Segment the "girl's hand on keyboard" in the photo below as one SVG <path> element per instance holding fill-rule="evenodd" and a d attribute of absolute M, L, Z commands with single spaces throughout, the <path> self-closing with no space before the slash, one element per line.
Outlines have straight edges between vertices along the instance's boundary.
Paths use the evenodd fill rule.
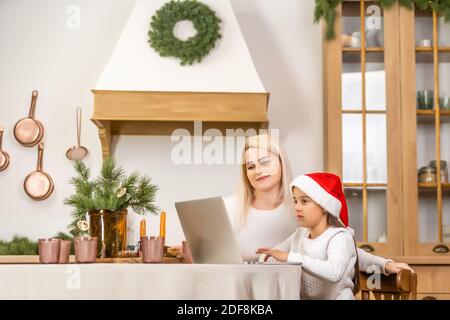
<path fill-rule="evenodd" d="M 264 254 L 266 255 L 264 259 L 264 261 L 267 261 L 268 258 L 272 257 L 281 262 L 286 262 L 288 257 L 288 252 L 282 251 L 277 249 L 265 248 L 258 248 L 256 252 L 258 254 Z"/>

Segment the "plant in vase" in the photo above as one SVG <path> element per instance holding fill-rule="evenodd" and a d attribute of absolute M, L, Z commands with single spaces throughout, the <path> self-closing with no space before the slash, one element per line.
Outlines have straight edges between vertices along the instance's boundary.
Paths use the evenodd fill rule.
<path fill-rule="evenodd" d="M 150 213 L 156 214 L 158 209 L 154 203 L 155 195 L 159 188 L 152 183 L 150 178 L 137 172 L 127 175 L 123 169 L 117 165 L 113 158 L 108 158 L 103 164 L 100 175 L 96 179 L 91 179 L 90 171 L 82 161 L 75 162 L 74 167 L 76 174 L 69 182 L 75 187 L 75 193 L 69 197 L 65 199 L 64 203 L 73 207 L 72 221 L 69 227 L 73 236 L 79 236 L 81 231 L 77 225 L 80 221 L 89 220 L 89 235 L 98 238 L 98 257 L 117 257 L 121 251 L 126 251 L 127 228 L 126 221 L 129 206 L 137 215 L 144 215 Z"/>

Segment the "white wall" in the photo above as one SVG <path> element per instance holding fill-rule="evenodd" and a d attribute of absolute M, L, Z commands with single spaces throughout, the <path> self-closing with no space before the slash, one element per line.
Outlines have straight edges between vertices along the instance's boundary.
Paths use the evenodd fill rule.
<path fill-rule="evenodd" d="M 12 157 L 10 167 L 0 174 L 0 239 L 8 239 L 15 233 L 26 235 L 34 239 L 64 231 L 70 219 L 70 208 L 63 205 L 63 199 L 73 192 L 67 181 L 73 174 L 71 162 L 65 158 L 65 150 L 75 143 L 75 108 L 82 105 L 84 113 L 82 142 L 91 152 L 86 162 L 94 172 L 98 171 L 101 161 L 100 145 L 96 128 L 88 119 L 92 113 L 92 88 L 108 60 L 135 1 L 115 0 L 39 0 L 1 0 L 0 5 L 0 122 L 5 126 L 4 147 Z M 322 74 L 321 29 L 312 23 L 314 2 L 310 0 L 232 0 L 232 4 L 257 70 L 265 88 L 270 94 L 269 116 L 272 128 L 280 128 L 282 144 L 288 153 L 294 174 L 323 169 Z M 173 204 L 174 201 L 232 193 L 238 178 L 237 166 L 202 165 L 176 166 L 170 162 L 170 151 L 173 144 L 168 137 L 124 136 L 114 140 L 116 159 L 129 171 L 138 170 L 151 176 L 160 188 L 157 198 L 157 204 L 168 211 L 168 244 L 178 243 L 183 237 Z M 28 114 L 30 96 L 33 89 L 40 90 L 36 115 L 46 127 L 44 163 L 44 170 L 51 174 L 56 184 L 55 192 L 48 200 L 37 202 L 28 199 L 22 188 L 23 178 L 36 167 L 36 148 L 24 148 L 15 141 L 12 132 L 15 122 Z M 81 29 L 69 30 L 66 25 L 68 16 L 66 10 L 71 4 L 81 7 Z M 151 234 L 157 233 L 158 218 L 152 217 L 149 222 Z"/>

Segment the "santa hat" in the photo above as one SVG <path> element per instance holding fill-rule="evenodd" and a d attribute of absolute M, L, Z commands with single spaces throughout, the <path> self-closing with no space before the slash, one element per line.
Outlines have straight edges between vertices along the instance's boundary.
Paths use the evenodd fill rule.
<path fill-rule="evenodd" d="M 339 219 L 345 227 L 348 227 L 348 211 L 345 197 L 340 177 L 330 173 L 311 173 L 298 176 L 290 185 L 290 190 L 293 194 L 293 186 L 298 188 L 330 214 Z"/>

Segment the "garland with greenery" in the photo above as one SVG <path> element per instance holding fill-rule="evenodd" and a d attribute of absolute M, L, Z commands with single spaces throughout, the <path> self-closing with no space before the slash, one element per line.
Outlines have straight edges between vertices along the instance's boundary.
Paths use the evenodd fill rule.
<path fill-rule="evenodd" d="M 38 242 L 35 242 L 24 236 L 19 235 L 15 234 L 11 241 L 0 240 L 0 255 L 38 255 Z M 60 232 L 54 237 L 63 240 L 72 240 L 72 237 L 62 232 Z M 72 241 L 71 250 L 71 254 L 75 253 L 74 252 L 73 243 Z"/>
<path fill-rule="evenodd" d="M 384 8 L 389 8 L 396 2 L 409 9 L 416 7 L 422 10 L 433 10 L 444 16 L 446 22 L 450 22 L 450 0 L 380 0 L 379 3 Z M 314 22 L 317 23 L 321 20 L 324 20 L 326 24 L 326 39 L 329 40 L 335 38 L 335 33 L 334 28 L 337 15 L 336 10 L 337 7 L 343 0 L 315 0 Z"/>
<path fill-rule="evenodd" d="M 115 212 L 131 207 L 136 214 L 143 215 L 149 213 L 157 213 L 158 209 L 154 203 L 156 194 L 158 187 L 152 183 L 150 178 L 146 176 L 142 176 L 136 171 L 127 176 L 123 169 L 117 165 L 113 158 L 108 158 L 103 163 L 100 175 L 94 180 L 90 180 L 90 171 L 83 162 L 79 161 L 75 162 L 74 167 L 77 175 L 70 180 L 70 184 L 74 186 L 76 192 L 72 195 L 64 200 L 64 204 L 68 205 L 73 207 L 72 217 L 72 221 L 69 225 L 70 233 L 75 236 L 78 236 L 82 230 L 78 228 L 77 223 L 86 219 L 86 213 L 95 210 L 107 210 Z"/>
<path fill-rule="evenodd" d="M 196 0 L 186 0 L 184 1 L 171 1 L 160 8 L 152 17 L 150 25 L 152 27 L 148 33 L 150 46 L 156 50 L 162 57 L 175 57 L 181 60 L 181 65 L 192 65 L 195 61 L 200 62 L 215 46 L 216 41 L 221 37 L 219 23 L 222 21 L 216 16 L 215 12 L 206 5 Z M 191 37 L 185 41 L 180 40 L 174 36 L 173 31 L 176 23 L 184 20 L 188 20 L 192 22 L 197 32 L 195 36 Z"/>

